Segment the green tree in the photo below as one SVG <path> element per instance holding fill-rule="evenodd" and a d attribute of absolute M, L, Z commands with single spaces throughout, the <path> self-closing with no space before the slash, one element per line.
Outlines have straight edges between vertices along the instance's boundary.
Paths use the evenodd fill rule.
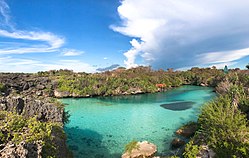
<path fill-rule="evenodd" d="M 249 62 L 246 66 L 247 69 L 249 69 Z"/>

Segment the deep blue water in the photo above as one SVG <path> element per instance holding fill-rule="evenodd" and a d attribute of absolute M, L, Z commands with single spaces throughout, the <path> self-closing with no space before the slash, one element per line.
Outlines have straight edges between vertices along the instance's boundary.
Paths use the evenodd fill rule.
<path fill-rule="evenodd" d="M 125 96 L 88 98 L 76 99 L 62 99 L 61 101 L 66 104 L 66 110 L 68 110 L 71 115 L 69 123 L 65 125 L 65 130 L 67 134 L 68 138 L 67 142 L 70 149 L 73 151 L 74 157 L 79 158 L 116 158 L 120 157 L 126 144 L 133 140 L 141 141 L 146 140 L 151 142 L 157 145 L 159 154 L 166 155 L 173 151 L 169 150 L 171 141 L 175 136 L 174 131 L 185 123 L 192 121 L 196 121 L 201 107 L 206 102 L 207 102 L 215 96 L 215 94 L 211 88 L 194 86 L 184 86 L 165 92 L 152 94 L 148 94 Z"/>

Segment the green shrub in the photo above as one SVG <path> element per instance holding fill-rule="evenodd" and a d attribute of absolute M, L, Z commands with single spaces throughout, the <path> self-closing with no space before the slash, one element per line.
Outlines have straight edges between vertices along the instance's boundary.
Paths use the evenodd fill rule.
<path fill-rule="evenodd" d="M 203 108 L 198 121 L 201 127 L 201 133 L 205 139 L 205 141 L 209 146 L 213 148 L 216 153 L 218 157 L 234 157 L 232 156 L 241 157 L 248 157 L 249 151 L 249 136 L 248 132 L 249 132 L 247 125 L 247 120 L 244 114 L 241 113 L 237 108 L 232 105 L 232 100 L 234 100 L 227 95 L 220 97 L 216 100 L 208 104 Z"/>
<path fill-rule="evenodd" d="M 198 145 L 194 145 L 193 141 L 190 141 L 190 142 L 186 144 L 183 155 L 184 157 L 185 158 L 196 158 L 196 157 L 200 150 L 200 147 Z"/>
<path fill-rule="evenodd" d="M 6 90 L 6 86 L 4 84 L 0 83 L 0 92 L 4 92 Z M 1 95 L 1 94 L 0 93 L 0 95 Z"/>
<path fill-rule="evenodd" d="M 139 146 L 137 141 L 134 140 L 132 141 L 125 146 L 125 152 L 131 153 L 133 149 L 139 149 Z"/>
<path fill-rule="evenodd" d="M 235 85 L 231 85 L 227 93 L 228 94 L 230 98 L 235 99 L 239 99 L 246 96 L 245 95 L 245 94 L 243 86 L 234 84 Z"/>
<path fill-rule="evenodd" d="M 249 112 L 249 98 L 244 97 L 240 99 L 239 102 L 239 108 L 242 112 L 247 113 Z"/>
<path fill-rule="evenodd" d="M 63 116 L 62 120 L 63 124 L 65 124 L 69 123 L 70 119 L 69 121 L 70 114 L 69 111 L 65 111 L 65 108 L 63 111 Z"/>
<path fill-rule="evenodd" d="M 28 142 L 32 142 L 41 141 L 43 146 L 42 150 L 46 157 L 52 156 L 52 157 L 56 155 L 56 149 L 55 145 L 52 140 L 54 139 L 52 135 L 52 129 L 56 128 L 61 130 L 62 132 L 62 128 L 59 124 L 47 122 L 42 122 L 38 121 L 35 117 L 31 118 L 24 118 L 23 116 L 13 113 L 4 111 L 0 111 L 0 117 L 1 115 L 0 124 L 0 139 L 1 143 L 6 143 L 10 141 L 11 141 L 15 144 L 19 144 L 22 141 Z M 64 134 L 63 132 L 60 133 Z"/>
<path fill-rule="evenodd" d="M 249 69 L 249 62 L 246 66 L 247 69 Z"/>

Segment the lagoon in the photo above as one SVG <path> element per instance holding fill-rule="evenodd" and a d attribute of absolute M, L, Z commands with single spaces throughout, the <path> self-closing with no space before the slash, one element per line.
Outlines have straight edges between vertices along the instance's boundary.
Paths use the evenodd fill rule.
<path fill-rule="evenodd" d="M 184 86 L 164 92 L 151 94 L 147 94 L 123 96 L 106 97 L 86 98 L 74 99 L 76 98 L 61 99 L 62 102 L 66 104 L 65 108 L 71 115 L 69 119 L 70 121 L 64 128 L 67 135 L 67 144 L 73 153 L 75 158 L 120 158 L 126 144 L 133 140 L 141 141 L 146 140 L 157 145 L 158 149 L 158 154 L 163 155 L 167 155 L 171 153 L 170 146 L 171 140 L 176 137 L 174 133 L 180 126 L 190 121 L 196 121 L 202 105 L 216 96 L 212 88 L 195 86 Z"/>

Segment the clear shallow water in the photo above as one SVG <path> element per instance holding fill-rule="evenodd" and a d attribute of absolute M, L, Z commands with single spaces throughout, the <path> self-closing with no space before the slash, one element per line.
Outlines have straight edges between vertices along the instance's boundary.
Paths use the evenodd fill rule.
<path fill-rule="evenodd" d="M 88 98 L 76 99 L 61 99 L 63 103 L 67 104 L 66 109 L 71 114 L 69 123 L 65 125 L 65 131 L 68 137 L 67 143 L 73 153 L 75 158 L 120 158 L 126 144 L 133 140 L 141 141 L 146 140 L 157 145 L 159 154 L 166 155 L 170 153 L 170 142 L 175 136 L 174 131 L 186 122 L 197 120 L 197 118 L 201 105 L 214 97 L 216 93 L 213 93 L 211 88 L 192 86 L 183 86 L 167 92 L 152 94 L 147 94 L 127 96 L 107 97 Z"/>

